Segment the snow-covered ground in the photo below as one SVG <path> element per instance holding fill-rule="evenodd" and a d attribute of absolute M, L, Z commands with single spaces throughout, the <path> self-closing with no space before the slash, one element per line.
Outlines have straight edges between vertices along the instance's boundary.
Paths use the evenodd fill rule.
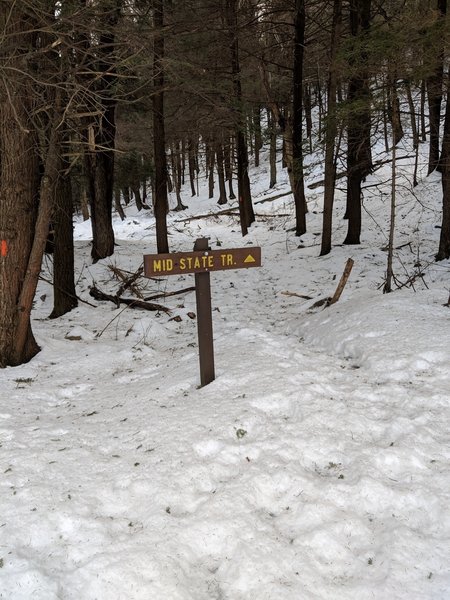
<path fill-rule="evenodd" d="M 322 188 L 309 189 L 308 234 L 295 238 L 291 196 L 260 204 L 260 200 L 287 190 L 285 179 L 269 192 L 266 166 L 251 172 L 257 222 L 243 240 L 236 217 L 224 216 L 185 221 L 185 217 L 220 210 L 212 199 L 184 197 L 188 210 L 169 214 L 171 250 L 190 251 L 197 236 L 209 235 L 212 248 L 262 246 L 263 267 L 211 274 L 217 380 L 200 389 L 195 320 L 187 315 L 196 310 L 193 292 L 161 300 L 172 314 L 148 312 L 93 301 L 87 291 L 94 281 L 101 290 L 114 294 L 119 286 L 108 265 L 134 272 L 142 262 L 142 254 L 155 252 L 154 220 L 149 210 L 140 215 L 128 207 L 126 221 L 115 220 L 117 251 L 111 259 L 90 265 L 89 223 L 76 222 L 78 294 L 88 302 L 59 320 L 47 320 L 52 306 L 51 287 L 42 280 L 36 299 L 33 327 L 43 350 L 30 364 L 0 371 L 0 597 L 9 600 L 440 600 L 450 599 L 450 354 L 449 261 L 435 263 L 440 221 L 440 186 L 437 174 L 423 181 L 412 193 L 409 170 L 399 174 L 395 272 L 399 283 L 413 283 L 384 296 L 381 290 L 385 276 L 390 167 L 388 163 L 368 179 L 364 205 L 363 237 L 361 246 L 335 246 L 329 256 L 319 258 Z M 193 275 L 139 281 L 145 296 L 192 286 Z M 356 262 L 340 302 L 327 308 L 314 304 L 332 295 L 349 256 Z M 345 237 L 344 194 L 337 192 L 334 241 L 339 245 Z"/>

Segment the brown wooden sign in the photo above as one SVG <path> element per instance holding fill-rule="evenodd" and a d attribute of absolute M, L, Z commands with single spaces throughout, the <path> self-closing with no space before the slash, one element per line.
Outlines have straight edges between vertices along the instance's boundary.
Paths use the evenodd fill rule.
<path fill-rule="evenodd" d="M 257 267 L 261 266 L 261 247 L 253 247 L 218 250 L 209 250 L 208 238 L 200 238 L 196 240 L 193 252 L 144 255 L 144 276 L 153 277 L 191 273 L 195 273 L 195 279 L 199 349 L 200 373 L 201 386 L 207 385 L 215 379 L 212 314 L 211 303 L 210 275 L 211 271 Z"/>
<path fill-rule="evenodd" d="M 246 248 L 239 248 L 219 250 L 210 250 L 162 254 L 144 255 L 144 273 L 146 277 L 176 275 L 188 273 L 202 273 L 214 271 L 255 267 L 261 266 L 261 247 L 248 247 Z"/>

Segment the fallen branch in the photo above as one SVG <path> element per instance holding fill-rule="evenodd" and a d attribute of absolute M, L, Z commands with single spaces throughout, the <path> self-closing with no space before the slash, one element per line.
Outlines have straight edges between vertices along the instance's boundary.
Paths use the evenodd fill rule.
<path fill-rule="evenodd" d="M 339 300 L 342 293 L 349 278 L 351 271 L 353 267 L 354 263 L 353 259 L 349 258 L 347 261 L 345 268 L 338 285 L 334 294 L 332 298 L 327 302 L 327 307 L 335 303 Z"/>
<path fill-rule="evenodd" d="M 312 300 L 312 297 L 307 295 L 299 294 L 294 292 L 286 291 L 282 291 L 281 294 L 287 296 L 293 296 L 301 298 L 307 300 Z"/>
<path fill-rule="evenodd" d="M 312 183 L 307 186 L 309 190 L 310 189 L 315 189 L 324 185 L 325 181 L 324 179 L 323 179 L 316 182 Z M 336 177 L 336 180 L 343 178 L 347 175 L 347 172 L 346 171 L 335 175 L 337 176 Z"/>
<path fill-rule="evenodd" d="M 225 211 L 221 211 L 213 213 L 209 213 L 201 215 L 198 215 L 183 219 L 175 221 L 175 223 L 189 222 L 190 221 L 218 216 L 240 216 L 240 213 L 235 209 L 229 209 Z M 291 217 L 293 215 L 290 213 L 279 213 L 275 214 L 255 213 L 254 217 L 263 218 Z M 282 195 L 287 195 L 286 193 Z"/>
<path fill-rule="evenodd" d="M 125 304 L 133 308 L 140 308 L 145 310 L 154 311 L 159 311 L 167 313 L 172 312 L 167 307 L 157 304 L 136 299 L 123 298 L 118 296 L 109 295 L 105 293 L 100 290 L 95 286 L 91 287 L 89 292 L 90 296 L 99 301 L 109 301 L 113 303 L 118 307 L 122 304 Z"/>
<path fill-rule="evenodd" d="M 128 278 L 124 271 L 113 265 L 109 265 L 108 267 L 118 279 L 122 281 L 122 284 L 119 288 L 116 295 L 121 296 L 126 289 L 130 289 L 138 298 L 143 299 L 143 295 L 142 294 L 135 284 L 136 280 L 143 274 L 143 266 L 139 267 L 136 272 L 132 273 Z"/>
<path fill-rule="evenodd" d="M 383 160 L 375 161 L 373 165 L 373 171 L 375 171 L 384 165 L 392 162 L 392 159 Z M 324 185 L 325 181 L 323 179 L 308 185 L 308 189 L 315 189 Z M 336 175 L 336 180 L 343 178 L 347 176 L 347 172 L 345 171 Z M 407 155 L 396 158 L 396 160 L 414 158 L 414 155 Z M 371 185 L 364 185 L 364 189 L 378 185 L 379 184 L 373 184 Z"/>
<path fill-rule="evenodd" d="M 161 298 L 164 298 L 173 296 L 194 291 L 196 290 L 195 286 L 190 287 L 179 290 L 170 292 L 165 292 L 150 296 L 144 298 L 144 301 L 149 301 Z"/>
<path fill-rule="evenodd" d="M 195 215 L 182 219 L 176 220 L 175 223 L 179 223 L 188 222 L 201 219 L 219 216 L 226 215 L 239 216 L 239 211 L 235 208 L 230 208 L 216 212 L 208 213 L 199 215 Z"/>
<path fill-rule="evenodd" d="M 281 193 L 261 200 L 256 201 L 255 200 L 254 205 L 268 202 L 273 201 L 282 197 L 289 196 L 287 195 L 292 195 L 292 191 L 288 191 L 288 192 Z"/>

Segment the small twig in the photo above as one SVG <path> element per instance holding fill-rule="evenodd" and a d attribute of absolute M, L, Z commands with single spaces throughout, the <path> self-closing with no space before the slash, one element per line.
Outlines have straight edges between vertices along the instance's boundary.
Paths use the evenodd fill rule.
<path fill-rule="evenodd" d="M 70 297 L 74 298 L 79 301 L 88 305 L 94 308 L 97 308 L 97 306 L 81 298 L 80 296 L 71 294 L 61 288 L 57 286 L 59 290 L 63 292 Z M 55 287 L 53 282 L 52 281 L 45 278 L 41 275 L 40 274 L 39 279 Z"/>
<path fill-rule="evenodd" d="M 114 321 L 116 319 L 126 310 L 130 307 L 127 305 L 107 323 L 105 327 L 100 332 L 95 335 L 96 338 L 99 338 Z"/>

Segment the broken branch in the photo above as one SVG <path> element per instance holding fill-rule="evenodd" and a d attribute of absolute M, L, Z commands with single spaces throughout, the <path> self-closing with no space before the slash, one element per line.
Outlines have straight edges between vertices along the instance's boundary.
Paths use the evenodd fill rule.
<path fill-rule="evenodd" d="M 105 293 L 100 290 L 94 285 L 89 292 L 90 296 L 99 301 L 109 301 L 113 303 L 118 307 L 122 304 L 125 304 L 133 308 L 140 308 L 145 310 L 154 311 L 159 311 L 167 313 L 172 312 L 168 308 L 159 304 L 144 301 L 136 299 L 132 299 L 109 295 Z"/>

